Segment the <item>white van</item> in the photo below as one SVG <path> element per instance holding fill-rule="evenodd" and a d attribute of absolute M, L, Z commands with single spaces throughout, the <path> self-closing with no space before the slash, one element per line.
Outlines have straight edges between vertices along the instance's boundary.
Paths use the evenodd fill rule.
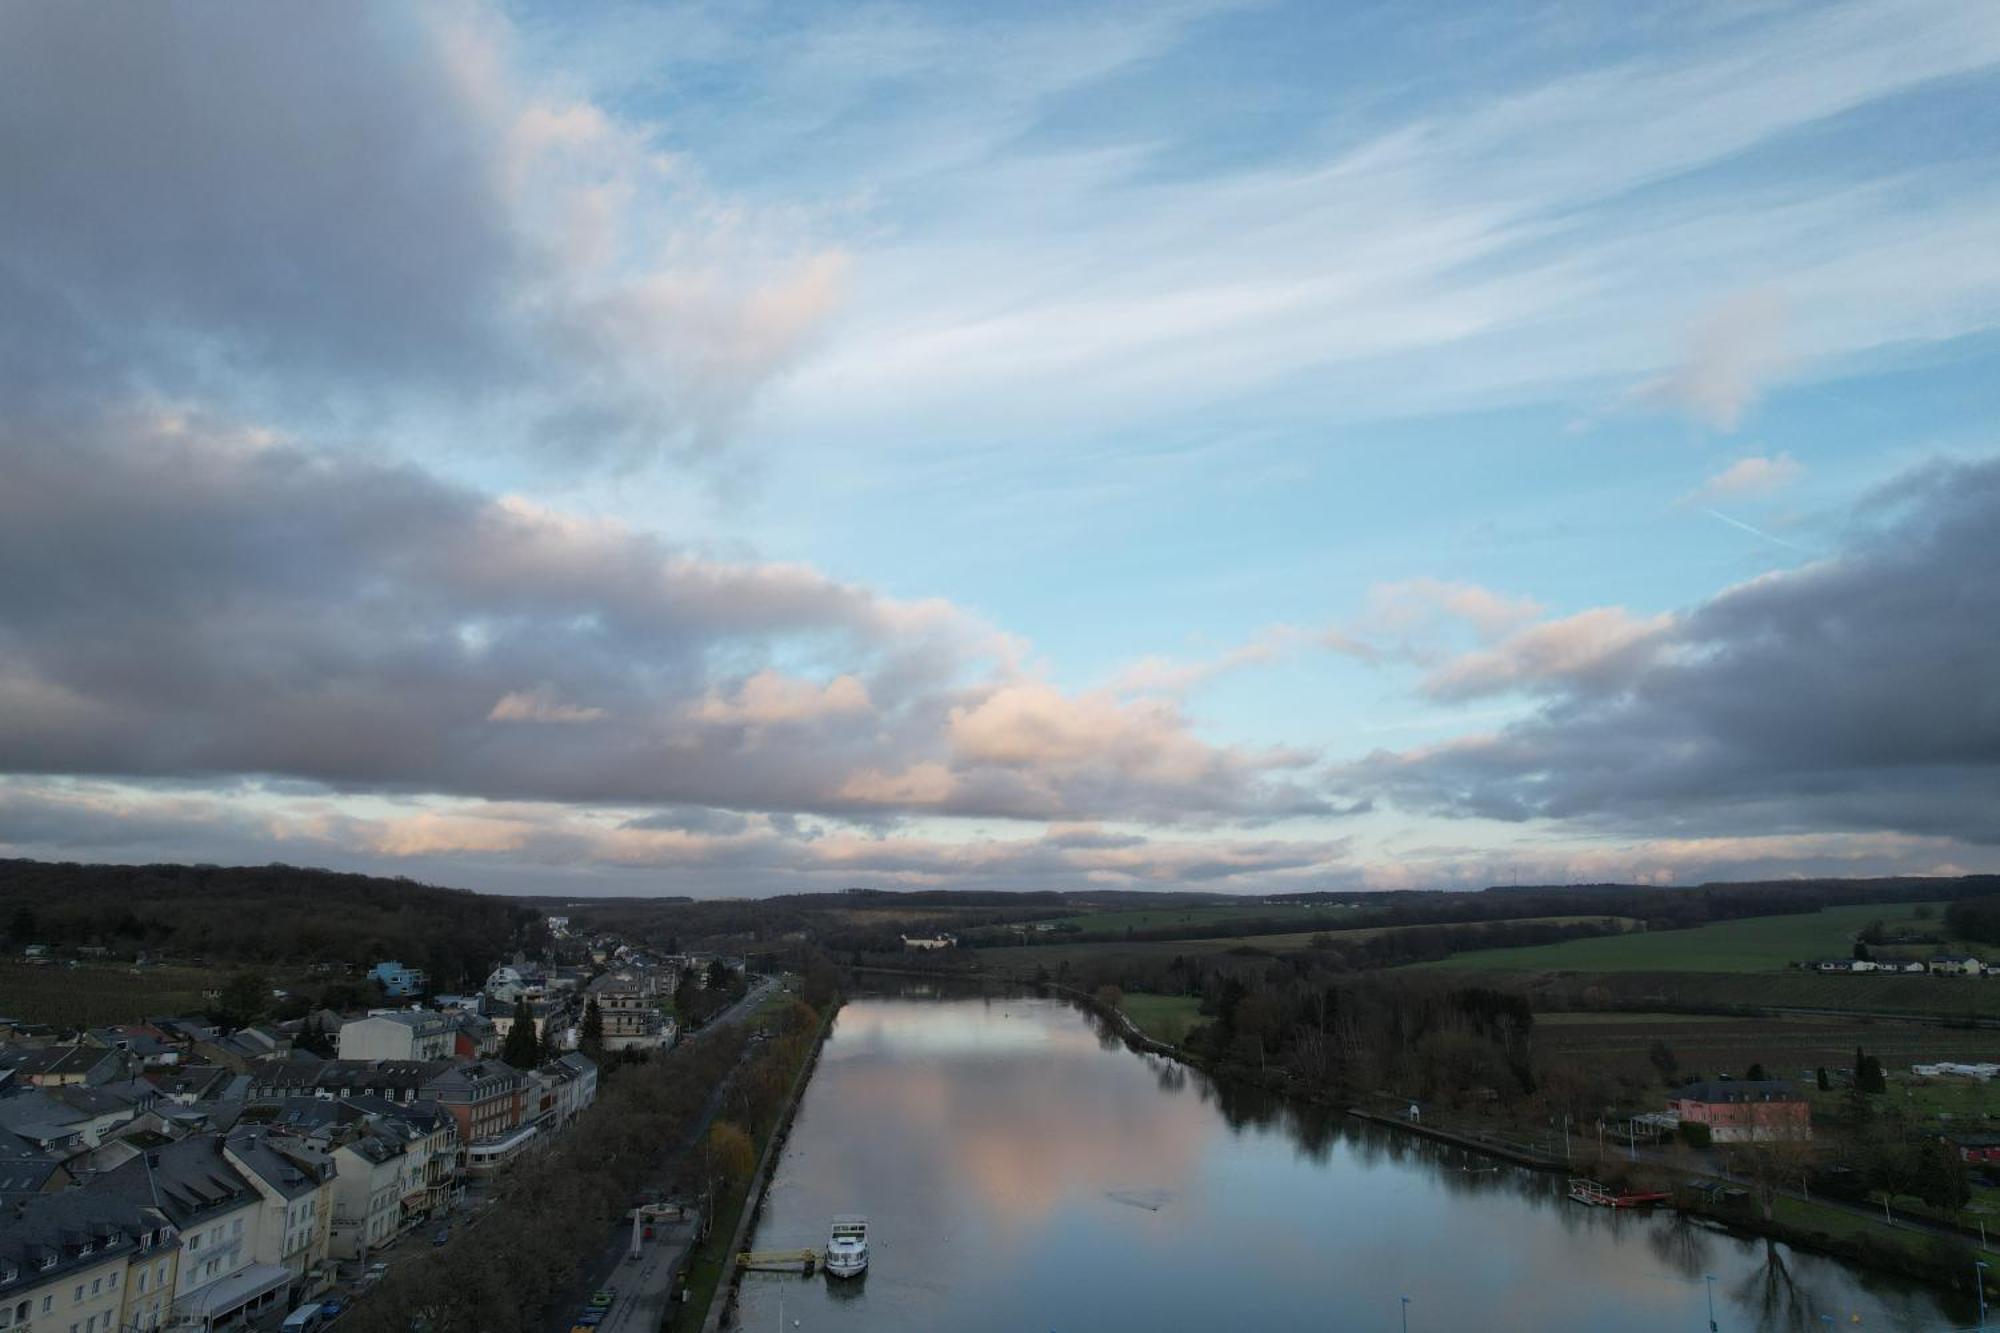
<path fill-rule="evenodd" d="M 315 1333 L 325 1321 L 321 1304 L 311 1303 L 302 1306 L 288 1315 L 281 1326 L 283 1333 Z"/>

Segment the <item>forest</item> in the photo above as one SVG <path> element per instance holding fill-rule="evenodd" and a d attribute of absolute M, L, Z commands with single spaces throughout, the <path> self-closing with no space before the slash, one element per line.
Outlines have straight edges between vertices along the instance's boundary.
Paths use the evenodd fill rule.
<path fill-rule="evenodd" d="M 477 984 L 493 965 L 538 936 L 541 915 L 525 902 L 394 879 L 287 866 L 105 865 L 0 860 L 0 925 L 16 950 L 34 943 L 67 948 L 101 947 L 114 957 L 225 964 L 285 965 L 339 962 L 364 967 L 392 958 L 426 970 L 439 990 Z"/>

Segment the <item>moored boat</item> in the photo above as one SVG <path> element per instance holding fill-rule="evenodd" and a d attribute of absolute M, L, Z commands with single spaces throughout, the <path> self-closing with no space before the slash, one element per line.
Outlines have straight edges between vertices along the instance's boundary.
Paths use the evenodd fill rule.
<path fill-rule="evenodd" d="M 824 1263 L 825 1270 L 830 1276 L 843 1277 L 858 1276 L 866 1269 L 869 1261 L 866 1218 L 857 1214 L 836 1215 L 832 1221 Z"/>

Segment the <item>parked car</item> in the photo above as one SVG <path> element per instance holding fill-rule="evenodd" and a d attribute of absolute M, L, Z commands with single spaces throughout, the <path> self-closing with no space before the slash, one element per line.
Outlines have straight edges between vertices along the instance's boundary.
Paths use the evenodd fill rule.
<path fill-rule="evenodd" d="M 602 1309 L 607 1309 L 614 1304 L 616 1297 L 616 1287 L 606 1287 L 595 1292 L 590 1298 L 589 1303 L 593 1308 Z"/>
<path fill-rule="evenodd" d="M 444 1227 L 437 1231 L 432 1238 L 432 1244 L 436 1247 L 440 1247 L 448 1243 L 451 1233 L 449 1227 Z"/>

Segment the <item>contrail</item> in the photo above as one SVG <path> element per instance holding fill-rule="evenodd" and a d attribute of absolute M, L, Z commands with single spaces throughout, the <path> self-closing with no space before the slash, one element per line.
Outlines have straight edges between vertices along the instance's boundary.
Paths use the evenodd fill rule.
<path fill-rule="evenodd" d="M 1802 554 L 1811 555 L 1812 552 L 1791 542 L 1764 531 L 1750 524 L 1724 514 L 1712 508 L 1704 508 L 1703 512 L 1724 523 L 1772 543 Z"/>

